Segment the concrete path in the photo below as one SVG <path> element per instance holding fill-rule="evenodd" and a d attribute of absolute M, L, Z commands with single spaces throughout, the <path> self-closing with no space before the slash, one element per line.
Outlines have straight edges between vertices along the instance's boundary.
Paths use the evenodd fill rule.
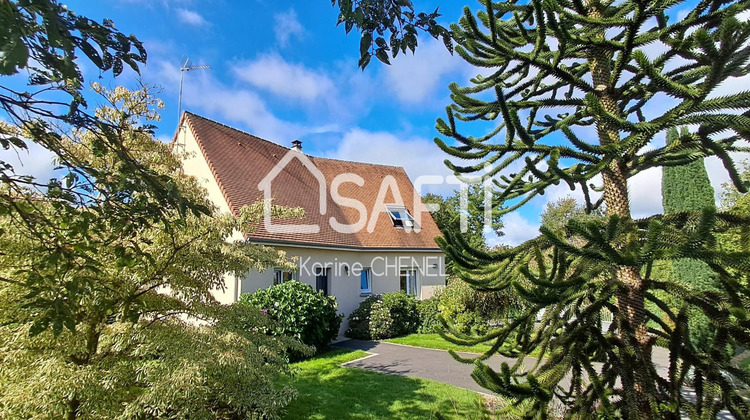
<path fill-rule="evenodd" d="M 477 385 L 470 375 L 475 365 L 457 362 L 447 351 L 415 347 L 376 341 L 346 340 L 333 345 L 337 347 L 368 352 L 371 356 L 349 362 L 342 366 L 360 368 L 387 374 L 392 374 L 429 379 L 463 388 L 485 393 L 491 392 Z M 665 375 L 668 369 L 669 355 L 668 350 L 661 348 L 654 348 L 652 356 L 653 361 L 661 375 Z M 503 363 L 513 364 L 516 360 L 495 354 L 485 363 L 497 371 Z M 683 393 L 689 400 L 695 397 L 691 389 L 686 388 Z M 721 412 L 717 418 L 722 419 L 734 419 L 728 412 Z M 536 361 L 528 357 L 525 361 L 526 368 Z M 467 357 L 476 356 L 476 354 L 458 352 L 460 356 Z"/>

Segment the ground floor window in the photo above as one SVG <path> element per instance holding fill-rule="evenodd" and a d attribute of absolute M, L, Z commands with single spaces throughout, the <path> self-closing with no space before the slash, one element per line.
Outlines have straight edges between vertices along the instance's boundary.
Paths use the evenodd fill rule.
<path fill-rule="evenodd" d="M 319 268 L 316 272 L 316 291 L 322 291 L 324 295 L 329 296 L 329 277 L 328 279 L 329 270 L 326 268 Z"/>
<path fill-rule="evenodd" d="M 275 269 L 274 272 L 274 285 L 280 284 L 292 280 L 296 280 L 296 274 L 294 271 Z"/>
<path fill-rule="evenodd" d="M 371 280 L 372 282 L 371 273 L 371 268 L 363 268 L 360 273 L 361 285 L 360 289 L 362 294 L 371 293 Z"/>
<path fill-rule="evenodd" d="M 402 269 L 400 273 L 400 288 L 408 294 L 416 296 L 418 295 L 418 291 L 417 286 L 418 282 L 416 269 Z"/>

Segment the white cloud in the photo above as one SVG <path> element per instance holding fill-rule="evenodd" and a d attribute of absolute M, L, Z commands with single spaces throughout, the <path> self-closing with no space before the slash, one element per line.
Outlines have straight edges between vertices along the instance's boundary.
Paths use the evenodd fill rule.
<path fill-rule="evenodd" d="M 291 140 L 299 137 L 310 130 L 301 125 L 292 122 L 281 120 L 270 111 L 261 97 L 254 92 L 247 90 L 229 88 L 210 78 L 206 77 L 201 82 L 186 88 L 186 95 L 182 98 L 186 109 L 196 109 L 206 112 L 208 116 L 221 122 L 230 124 L 239 122 L 253 134 L 266 139 L 286 145 Z M 204 95 L 200 93 L 211 91 L 211 95 Z"/>
<path fill-rule="evenodd" d="M 14 172 L 18 175 L 29 175 L 34 177 L 38 182 L 45 183 L 51 178 L 56 176 L 54 168 L 56 167 L 53 162 L 54 154 L 41 146 L 28 140 L 26 143 L 28 150 L 13 150 L 15 149 L 6 150 L 0 149 L 0 160 L 8 163 L 13 166 Z"/>
<path fill-rule="evenodd" d="M 746 75 L 739 77 L 735 77 L 729 78 L 715 88 L 708 96 L 708 98 L 715 98 L 727 95 L 739 93 L 745 91 L 750 90 L 750 75 Z"/>
<path fill-rule="evenodd" d="M 298 20 L 296 12 L 294 9 L 289 9 L 288 11 L 279 13 L 274 15 L 274 29 L 277 43 L 283 48 L 288 46 L 290 39 L 294 36 L 301 38 L 304 34 L 304 29 Z"/>
<path fill-rule="evenodd" d="M 283 120 L 275 116 L 267 107 L 265 102 L 256 92 L 246 89 L 240 89 L 226 85 L 212 76 L 210 72 L 191 72 L 185 79 L 183 87 L 183 110 L 190 110 L 220 122 L 230 124 L 249 131 L 255 135 L 286 145 L 290 139 L 300 137 L 304 134 L 319 129 Z M 153 60 L 149 65 L 149 77 L 163 81 L 167 86 L 176 88 L 179 82 L 180 72 L 178 67 L 172 63 L 161 60 Z"/>
<path fill-rule="evenodd" d="M 662 168 L 652 168 L 636 175 L 628 180 L 630 208 L 633 218 L 641 218 L 663 213 L 661 188 L 662 184 Z M 718 206 L 720 197 L 723 190 L 723 184 L 729 182 L 729 177 L 721 161 L 716 157 L 708 157 L 704 162 L 712 186 L 715 192 L 715 197 Z M 545 195 L 547 201 L 541 202 L 539 208 L 543 209 L 547 202 L 554 202 L 563 197 L 570 196 L 576 199 L 579 203 L 583 203 L 583 196 L 580 190 L 570 191 L 567 185 L 562 184 L 555 187 L 550 187 Z M 750 159 L 750 154 L 731 153 L 731 156 L 737 163 L 745 159 Z M 595 199 L 601 195 L 592 191 L 592 198 Z M 594 180 L 594 184 L 601 185 L 600 177 Z"/>
<path fill-rule="evenodd" d="M 528 240 L 539 236 L 539 223 L 534 223 L 523 217 L 520 213 L 516 211 L 508 214 L 502 218 L 503 226 L 502 231 L 505 235 L 499 236 L 492 234 L 487 235 L 486 239 L 489 246 L 491 247 L 502 244 L 514 246 L 518 245 Z"/>
<path fill-rule="evenodd" d="M 178 20 L 182 23 L 194 26 L 204 26 L 208 24 L 208 23 L 201 15 L 194 11 L 183 8 L 177 8 L 176 11 Z"/>
<path fill-rule="evenodd" d="M 232 71 L 237 78 L 247 82 L 258 88 L 266 90 L 283 97 L 299 100 L 312 101 L 331 93 L 335 90 L 333 81 L 325 74 L 311 70 L 301 65 L 288 63 L 277 54 L 266 54 L 253 61 L 238 63 L 232 67 Z"/>
<path fill-rule="evenodd" d="M 445 178 L 453 174 L 442 162 L 448 156 L 443 152 L 430 140 L 418 137 L 402 138 L 394 134 L 385 132 L 373 132 L 356 128 L 345 133 L 339 144 L 338 148 L 326 154 L 326 157 L 348 160 L 398 166 L 403 167 L 413 182 L 420 176 L 429 175 L 437 175 Z M 459 186 L 454 184 L 444 184 L 440 185 L 426 185 L 421 193 L 431 192 L 443 194 L 449 193 Z"/>
<path fill-rule="evenodd" d="M 651 216 L 663 212 L 661 191 L 662 173 L 661 168 L 652 168 L 636 175 L 629 180 L 629 198 L 632 218 L 639 218 Z"/>
<path fill-rule="evenodd" d="M 447 93 L 447 83 L 444 83 L 444 76 L 451 74 L 466 72 L 466 64 L 457 54 L 451 55 L 442 43 L 430 38 L 421 40 L 420 44 L 413 56 L 409 50 L 405 55 L 397 57 L 390 66 L 384 66 L 384 76 L 386 85 L 395 94 L 397 99 L 403 103 L 410 104 L 418 104 L 433 97 L 440 87 Z"/>
<path fill-rule="evenodd" d="M 711 183 L 716 195 L 717 205 L 719 204 L 719 200 L 723 191 L 724 191 L 723 184 L 730 182 L 730 179 L 720 159 L 716 157 L 711 157 L 704 160 Z M 734 160 L 735 164 L 738 168 L 741 161 L 750 159 L 750 153 L 730 153 L 730 157 Z"/>

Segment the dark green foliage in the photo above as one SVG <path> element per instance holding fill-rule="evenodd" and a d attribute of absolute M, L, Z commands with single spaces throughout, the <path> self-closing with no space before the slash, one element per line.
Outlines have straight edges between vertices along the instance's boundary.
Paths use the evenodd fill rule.
<path fill-rule="evenodd" d="M 268 317 L 277 322 L 275 326 L 268 332 L 273 335 L 281 335 L 293 337 L 308 345 L 313 346 L 319 350 L 326 349 L 331 341 L 337 337 L 343 315 L 336 312 L 337 308 L 335 297 L 327 296 L 315 291 L 307 284 L 297 281 L 288 281 L 268 288 L 259 290 L 252 294 L 243 294 L 237 304 L 256 307 L 267 313 Z M 248 325 L 248 328 L 254 328 L 256 325 Z"/>
<path fill-rule="evenodd" d="M 680 166 L 664 167 L 662 179 L 662 201 L 665 215 L 686 211 L 697 211 L 716 208 L 714 190 L 710 183 L 703 159 L 697 159 L 689 163 Z M 689 138 L 691 133 L 684 127 L 680 135 L 675 127 L 667 132 L 667 145 L 673 145 L 681 138 Z"/>
<path fill-rule="evenodd" d="M 750 73 L 750 24 L 744 16 L 750 9 L 749 0 L 698 1 L 692 3 L 626 0 L 621 2 L 556 0 L 502 1 L 481 0 L 476 14 L 466 7 L 459 22 L 450 26 L 457 54 L 479 70 L 469 86 L 450 85 L 452 104 L 446 108 L 447 118 L 437 120 L 438 146 L 454 159 L 445 162 L 456 174 L 474 174 L 494 182 L 493 217 L 512 212 L 553 186 L 563 184 L 582 191 L 587 213 L 606 205 L 606 218 L 587 221 L 569 220 L 561 233 L 542 227 L 542 235 L 515 248 L 487 252 L 472 248 L 462 236 L 449 232 L 439 242 L 454 263 L 454 274 L 477 289 L 515 292 L 525 303 L 519 315 L 505 326 L 480 337 L 457 334 L 452 339 L 467 346 L 494 339 L 489 355 L 512 342 L 522 359 L 531 352 L 541 352 L 539 364 L 518 363 L 496 372 L 482 362 L 487 356 L 466 362 L 475 363 L 474 378 L 483 386 L 511 399 L 521 418 L 547 418 L 552 404 L 562 404 L 565 418 L 680 418 L 682 412 L 693 418 L 713 418 L 724 408 L 737 418 L 749 418 L 750 405 L 737 394 L 736 381 L 750 383 L 748 375 L 732 366 L 724 349 L 730 344 L 750 345 L 750 290 L 747 277 L 750 267 L 750 217 L 704 210 L 632 220 L 628 195 L 628 179 L 648 169 L 683 165 L 715 155 L 722 163 L 738 193 L 748 191 L 730 154 L 750 151 L 750 90 L 738 84 L 734 92 L 712 97 L 719 85 L 730 86 L 734 79 Z M 718 291 L 698 290 L 690 285 L 652 277 L 653 265 L 687 258 L 702 261 L 716 274 L 720 287 Z M 691 319 L 696 310 L 704 314 L 716 336 L 707 352 L 691 344 Z M 670 349 L 670 367 L 665 378 L 658 374 L 650 358 L 654 344 Z M 654 147 L 653 138 L 681 125 L 697 127 L 694 132 L 662 147 Z M 695 401 L 681 397 L 688 371 L 695 373 Z M 732 247 L 717 247 L 717 237 L 731 233 L 737 239 Z M 610 328 L 602 332 L 602 317 L 610 312 L 614 318 Z M 672 308 L 667 303 L 677 299 L 685 304 Z M 386 9 L 393 2 L 376 2 Z"/>
<path fill-rule="evenodd" d="M 359 66 L 363 69 L 367 66 L 373 55 L 384 64 L 390 64 L 390 58 L 394 58 L 400 53 L 405 54 L 408 49 L 413 53 L 418 44 L 418 31 L 425 31 L 434 38 L 442 41 L 448 49 L 452 50 L 452 40 L 449 31 L 434 21 L 440 16 L 437 8 L 431 13 L 420 12 L 416 14 L 411 0 L 331 0 L 332 7 L 337 5 L 340 11 L 337 24 L 343 23 L 347 34 L 355 27 L 361 32 Z"/>
<path fill-rule="evenodd" d="M 175 210 L 182 214 L 209 214 L 209 209 L 182 196 L 174 179 L 164 174 L 158 174 L 136 158 L 137 153 L 128 148 L 127 136 L 132 133 L 149 134 L 153 128 L 144 117 L 133 118 L 132 112 L 123 112 L 120 118 L 98 118 L 86 108 L 83 92 L 86 86 L 80 67 L 90 66 L 118 77 L 127 68 L 137 72 L 147 57 L 141 42 L 133 36 L 121 33 L 109 19 L 98 22 L 75 13 L 55 0 L 13 1 L 0 2 L 0 102 L 0 149 L 13 153 L 27 148 L 30 141 L 51 152 L 61 170 L 54 180 L 35 180 L 0 158 L 0 215 L 9 215 L 16 225 L 25 230 L 39 242 L 49 245 L 48 251 L 27 267 L 33 278 L 25 282 L 28 305 L 37 309 L 38 319 L 33 324 L 33 334 L 51 328 L 57 335 L 65 328 L 73 328 L 77 321 L 74 317 L 76 303 L 84 300 L 87 292 L 96 289 L 95 274 L 107 269 L 97 261 L 97 250 L 126 238 L 141 226 L 167 225 L 170 212 Z M 87 147 L 98 158 L 107 158 L 118 163 L 115 170 L 104 171 L 76 153 L 77 146 Z M 70 222 L 60 226 L 34 204 L 40 198 L 54 202 L 58 214 Z M 133 266 L 141 255 L 133 256 L 127 244 L 122 247 L 120 264 Z M 85 145 L 71 132 L 85 132 L 96 139 Z M 27 85 L 16 89 L 16 83 L 23 75 L 28 76 Z"/>
<path fill-rule="evenodd" d="M 345 333 L 345 336 L 351 338 L 364 340 L 368 340 L 371 338 L 370 331 L 370 318 L 372 306 L 381 299 L 381 295 L 371 295 L 361 302 L 359 307 L 348 316 L 348 329 Z"/>
<path fill-rule="evenodd" d="M 662 200 L 665 214 L 670 214 L 688 211 L 715 210 L 716 206 L 714 192 L 702 159 L 698 159 L 685 165 L 664 168 L 662 180 Z M 688 259 L 679 259 L 672 262 L 671 280 L 683 284 L 688 284 L 698 290 L 718 291 L 720 287 L 715 274 L 704 262 Z M 691 328 L 691 340 L 693 344 L 703 349 L 709 349 L 714 335 L 706 316 L 698 312 L 693 311 L 688 322 Z M 674 144 L 681 137 L 688 137 L 691 133 L 684 127 L 679 134 L 677 128 L 668 130 L 666 140 L 668 145 Z"/>
<path fill-rule="evenodd" d="M 227 243 L 228 236 L 262 218 L 263 203 L 240 208 L 239 215 L 194 215 L 169 208 L 146 192 L 133 201 L 128 193 L 115 194 L 122 161 L 96 153 L 98 134 L 80 129 L 62 143 L 67 151 L 91 168 L 112 178 L 93 191 L 113 194 L 105 201 L 94 200 L 75 206 L 49 196 L 0 184 L 0 195 L 32 213 L 0 213 L 0 399 L 0 418 L 176 418 L 209 419 L 240 416 L 261 418 L 278 416 L 295 392 L 276 383 L 282 373 L 287 373 L 287 347 L 302 352 L 302 345 L 292 338 L 269 336 L 249 330 L 239 331 L 235 322 L 238 318 L 260 330 L 267 327 L 258 310 L 241 311 L 218 304 L 211 293 L 223 287 L 227 273 L 240 276 L 251 268 L 289 267 L 285 254 L 244 242 Z M 110 103 L 96 110 L 103 123 L 118 125 L 120 142 L 154 173 L 171 177 L 181 196 L 209 206 L 206 190 L 194 178 L 183 176 L 178 157 L 170 152 L 168 145 L 131 126 L 130 121 L 159 118 L 151 106 L 158 104 L 146 88 L 133 92 L 120 87 L 111 92 L 99 88 L 102 102 Z M 163 206 L 164 224 L 143 223 L 144 208 Z M 35 214 L 35 219 L 24 219 L 22 215 Z M 189 320 L 202 320 L 200 327 Z"/>
<path fill-rule="evenodd" d="M 437 333 L 441 328 L 439 305 L 439 296 L 433 296 L 429 298 L 419 301 L 417 306 L 419 314 L 420 323 L 417 332 L 421 334 Z"/>
<path fill-rule="evenodd" d="M 454 159 L 445 162 L 454 172 L 492 178 L 494 214 L 498 216 L 516 210 L 552 186 L 564 184 L 583 193 L 587 213 L 606 205 L 606 218 L 568 221 L 562 229 L 540 228 L 543 235 L 515 248 L 488 252 L 471 248 L 460 234 L 438 240 L 454 263 L 454 274 L 477 289 L 512 291 L 527 304 L 510 323 L 479 338 L 454 331 L 454 341 L 465 346 L 495 339 L 492 353 L 513 342 L 521 358 L 536 350 L 544 357 L 529 370 L 521 363 L 494 371 L 477 358 L 474 378 L 483 386 L 512 399 L 523 412 L 523 418 L 546 418 L 554 401 L 562 402 L 567 418 L 679 418 L 682 411 L 693 417 L 714 418 L 720 409 L 728 409 L 736 418 L 747 418 L 750 406 L 739 397 L 729 377 L 747 383 L 750 377 L 732 366 L 725 350 L 731 343 L 750 345 L 750 291 L 746 277 L 750 263 L 747 241 L 748 218 L 710 210 L 683 212 L 632 220 L 628 198 L 628 179 L 651 168 L 685 165 L 709 156 L 719 157 L 738 191 L 747 191 L 729 153 L 748 151 L 746 141 L 750 140 L 750 91 L 740 85 L 735 93 L 711 98 L 717 86 L 750 72 L 750 23 L 738 17 L 750 9 L 748 0 L 702 1 L 692 4 L 680 20 L 673 18 L 686 7 L 683 3 L 655 1 L 592 2 L 531 0 L 527 2 L 481 0 L 476 14 L 467 9 L 458 24 L 451 25 L 457 53 L 469 63 L 485 70 L 467 86 L 450 85 L 452 104 L 446 108 L 447 117 L 437 121 L 437 145 Z M 653 262 L 687 259 L 703 261 L 716 275 L 721 287 L 714 292 L 675 281 L 652 278 Z M 693 346 L 691 321 L 696 311 L 704 314 L 716 336 L 708 349 Z M 717 236 L 733 229 L 745 229 L 738 253 L 717 248 Z M 654 344 L 670 348 L 670 370 L 661 378 L 650 359 Z M 696 126 L 695 131 L 661 147 L 654 147 L 653 138 L 679 126 Z M 696 403 L 684 399 L 680 394 L 689 370 L 695 373 Z M 602 332 L 602 317 L 610 313 L 614 316 L 610 328 Z M 646 55 L 653 44 L 664 44 L 662 55 Z M 476 134 L 484 126 L 487 134 Z M 678 299 L 684 304 L 670 307 Z"/>
<path fill-rule="evenodd" d="M 359 308 L 349 315 L 349 328 L 346 333 L 347 337 L 366 340 L 371 339 L 380 339 L 400 336 L 416 332 L 420 325 L 420 316 L 417 300 L 412 296 L 402 291 L 398 291 L 379 295 L 370 296 L 361 303 Z"/>
<path fill-rule="evenodd" d="M 497 350 L 511 341 L 522 355 L 541 350 L 546 360 L 528 375 L 510 368 L 499 376 L 488 367 L 480 364 L 474 374 L 478 382 L 492 391 L 516 398 L 530 412 L 546 412 L 554 394 L 563 399 L 571 412 L 597 410 L 611 416 L 627 409 L 609 400 L 609 395 L 618 394 L 616 383 L 633 366 L 622 363 L 625 353 L 610 343 L 618 335 L 617 326 L 628 323 L 628 314 L 621 311 L 615 303 L 622 286 L 613 281 L 604 281 L 614 261 L 636 266 L 645 265 L 648 273 L 653 262 L 664 258 L 674 252 L 679 256 L 700 259 L 721 275 L 722 293 L 703 292 L 676 282 L 658 280 L 645 276 L 647 318 L 657 324 L 651 331 L 656 344 L 672 349 L 669 382 L 656 382 L 652 391 L 654 397 L 667 406 L 693 407 L 669 390 L 683 387 L 689 368 L 696 369 L 698 377 L 726 393 L 729 400 L 725 402 L 735 414 L 746 409 L 746 404 L 732 394 L 733 385 L 727 380 L 729 374 L 746 383 L 750 382 L 750 376 L 732 366 L 725 348 L 732 341 L 750 345 L 747 283 L 739 283 L 726 269 L 749 269 L 748 254 L 715 252 L 713 242 L 704 240 L 706 231 L 721 233 L 737 223 L 749 223 L 750 219 L 706 211 L 700 219 L 681 214 L 674 216 L 656 216 L 636 222 L 613 218 L 583 224 L 569 223 L 568 230 L 586 243 L 578 248 L 562 237 L 543 229 L 544 235 L 515 249 L 488 254 L 445 245 L 447 250 L 462 263 L 464 280 L 483 287 L 514 288 L 530 305 L 509 325 L 482 337 L 465 335 L 453 330 L 453 340 L 460 344 L 471 345 L 493 339 Z M 690 344 L 689 310 L 698 310 L 705 313 L 716 336 L 709 351 L 701 351 Z M 573 375 L 573 391 L 579 387 L 590 390 L 586 397 L 554 391 L 565 375 Z M 587 372 L 593 376 L 594 362 L 605 363 L 595 384 L 575 375 Z M 613 314 L 615 320 L 607 331 L 601 331 L 603 309 Z M 598 239 L 605 235 L 612 241 L 625 241 L 624 251 L 617 251 Z M 665 301 L 673 302 L 678 299 L 686 304 L 672 309 Z M 477 282 L 476 278 L 485 278 L 492 273 L 491 281 Z M 545 310 L 538 327 L 533 321 Z M 714 404 L 708 412 L 713 413 L 723 404 Z M 513 383 L 519 377 L 529 382 Z M 661 309 L 658 314 L 652 311 L 653 306 Z"/>

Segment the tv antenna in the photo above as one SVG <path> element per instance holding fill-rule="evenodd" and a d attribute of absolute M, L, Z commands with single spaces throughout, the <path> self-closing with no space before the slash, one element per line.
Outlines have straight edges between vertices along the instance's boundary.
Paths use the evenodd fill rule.
<path fill-rule="evenodd" d="M 180 75 L 180 84 L 178 102 L 178 122 L 181 115 L 181 107 L 183 87 L 183 77 L 185 72 L 187 71 L 203 69 L 209 69 L 210 65 L 189 65 L 190 58 L 186 58 L 185 62 L 182 65 L 180 69 L 181 74 Z"/>

